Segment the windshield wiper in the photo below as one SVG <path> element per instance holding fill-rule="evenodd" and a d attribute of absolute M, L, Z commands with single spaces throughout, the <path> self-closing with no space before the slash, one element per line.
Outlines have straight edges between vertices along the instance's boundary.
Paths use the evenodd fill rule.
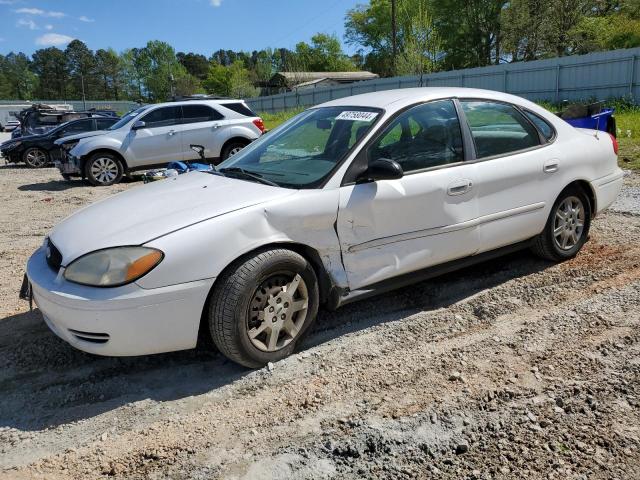
<path fill-rule="evenodd" d="M 272 181 L 265 178 L 261 175 L 255 172 L 251 172 L 244 169 L 240 167 L 228 167 L 217 170 L 220 174 L 221 173 L 225 175 L 228 173 L 241 176 L 245 178 L 251 179 L 264 184 L 277 187 L 281 186 L 277 183 Z"/>

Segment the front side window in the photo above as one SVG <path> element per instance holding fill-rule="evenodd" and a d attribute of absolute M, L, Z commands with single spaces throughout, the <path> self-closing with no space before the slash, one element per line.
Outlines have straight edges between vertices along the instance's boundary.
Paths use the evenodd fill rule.
<path fill-rule="evenodd" d="M 476 148 L 476 154 L 478 159 L 515 152 L 539 145 L 540 141 L 537 131 L 516 108 L 508 104 L 486 101 L 460 101 L 467 119 Z"/>
<path fill-rule="evenodd" d="M 141 114 L 150 108 L 149 106 L 144 106 L 129 112 L 119 120 L 110 127 L 109 126 L 108 130 L 115 130 L 122 127 L 128 123 L 133 121 L 133 120 L 138 118 Z"/>
<path fill-rule="evenodd" d="M 382 114 L 381 110 L 368 107 L 340 107 L 326 107 L 307 110 L 254 142 L 221 164 L 218 169 L 223 172 L 227 169 L 241 169 L 283 186 L 291 188 L 313 188 L 327 178 L 339 163 L 370 130 Z"/>
<path fill-rule="evenodd" d="M 399 163 L 405 173 L 457 162 L 463 161 L 462 135 L 459 121 L 454 104 L 451 100 L 444 100 L 431 102 L 414 107 L 402 113 L 390 124 L 369 149 L 369 162 L 382 158 L 390 159 Z"/>
<path fill-rule="evenodd" d="M 114 119 L 101 118 L 97 118 L 96 121 L 98 130 L 103 130 L 108 128 L 112 126 L 112 125 L 116 123 L 117 119 L 113 118 Z"/>
<path fill-rule="evenodd" d="M 145 122 L 145 128 L 154 128 L 174 125 L 177 124 L 180 117 L 179 107 L 175 106 L 171 106 L 167 107 L 162 107 L 152 111 L 140 119 Z"/>
<path fill-rule="evenodd" d="M 224 118 L 221 114 L 212 108 L 206 105 L 184 105 L 182 108 L 183 118 L 182 123 L 186 124 L 212 121 Z"/>
<path fill-rule="evenodd" d="M 92 125 L 93 119 L 87 119 L 89 120 L 84 120 L 71 123 L 64 128 L 61 133 L 64 135 L 67 135 L 80 132 L 84 132 L 90 130 Z"/>

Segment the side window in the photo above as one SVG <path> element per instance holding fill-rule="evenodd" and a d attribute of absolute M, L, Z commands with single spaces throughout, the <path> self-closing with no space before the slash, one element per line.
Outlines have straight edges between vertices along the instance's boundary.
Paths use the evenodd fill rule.
<path fill-rule="evenodd" d="M 69 135 L 83 132 L 91 130 L 93 120 L 89 119 L 90 120 L 77 121 L 72 124 L 65 127 L 61 133 L 64 135 Z"/>
<path fill-rule="evenodd" d="M 182 123 L 186 124 L 204 122 L 218 120 L 224 118 L 221 114 L 212 108 L 206 105 L 182 105 L 183 118 Z"/>
<path fill-rule="evenodd" d="M 544 138 L 549 141 L 554 137 L 555 133 L 554 129 L 547 121 L 543 119 L 539 116 L 529 111 L 525 111 L 525 114 L 530 121 L 536 126 Z"/>
<path fill-rule="evenodd" d="M 154 128 L 173 125 L 177 124 L 180 116 L 179 107 L 173 106 L 162 107 L 150 112 L 142 118 L 140 120 L 145 122 L 147 128 Z"/>
<path fill-rule="evenodd" d="M 481 159 L 497 155 L 507 154 L 539 145 L 540 141 L 537 131 L 516 108 L 508 104 L 485 101 L 461 101 L 462 106 L 469 124 L 476 148 L 477 158 Z"/>
<path fill-rule="evenodd" d="M 99 119 L 96 119 L 97 124 L 97 128 L 98 130 L 102 130 L 106 129 L 110 127 L 115 123 L 117 122 L 117 119 L 113 118 L 115 119 L 97 118 Z"/>
<path fill-rule="evenodd" d="M 258 115 L 249 108 L 246 104 L 240 103 L 223 103 L 222 106 L 242 115 L 250 117 L 257 117 Z"/>
<path fill-rule="evenodd" d="M 400 164 L 405 172 L 409 172 L 442 165 L 463 161 L 462 137 L 459 120 L 453 102 L 449 100 L 431 102 L 411 108 L 398 116 L 385 130 L 369 149 L 369 161 L 381 158 L 386 158 L 394 160 Z"/>

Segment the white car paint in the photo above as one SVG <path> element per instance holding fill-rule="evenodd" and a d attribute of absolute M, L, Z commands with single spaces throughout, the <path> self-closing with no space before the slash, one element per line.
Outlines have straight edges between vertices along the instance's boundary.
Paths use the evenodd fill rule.
<path fill-rule="evenodd" d="M 44 261 L 46 245 L 39 249 L 28 262 L 27 275 L 33 286 L 34 299 L 54 332 L 79 349 L 103 355 L 135 355 L 194 348 L 207 296 L 220 273 L 237 258 L 262 246 L 277 244 L 299 244 L 316 253 L 332 285 L 343 295 L 342 302 L 366 290 L 371 284 L 455 259 L 464 258 L 533 237 L 542 231 L 554 202 L 562 190 L 574 180 L 586 181 L 592 190 L 598 213 L 610 206 L 621 188 L 622 176 L 608 134 L 578 130 L 528 100 L 497 92 L 456 88 L 423 88 L 385 91 L 339 99 L 320 106 L 378 107 L 384 109 L 379 122 L 357 145 L 321 188 L 293 190 L 198 172 L 135 188 L 84 208 L 55 227 L 49 237 L 63 255 L 62 267 L 55 273 Z M 400 179 L 342 186 L 344 175 L 362 147 L 398 112 L 411 105 L 443 98 L 485 99 L 518 105 L 541 116 L 556 129 L 556 139 L 544 146 L 488 160 L 464 162 L 407 175 Z M 140 244 L 161 250 L 166 256 L 158 266 L 134 283 L 112 289 L 76 285 L 62 277 L 66 266 L 83 255 L 101 248 Z M 69 330 L 109 334 L 108 343 L 96 344 L 79 338 Z"/>

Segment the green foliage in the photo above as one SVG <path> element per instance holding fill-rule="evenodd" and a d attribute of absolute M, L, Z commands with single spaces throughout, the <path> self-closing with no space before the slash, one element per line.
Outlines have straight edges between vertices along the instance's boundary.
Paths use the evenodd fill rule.
<path fill-rule="evenodd" d="M 208 93 L 227 97 L 242 98 L 254 97 L 258 95 L 258 89 L 254 87 L 251 81 L 250 73 L 244 66 L 243 61 L 237 60 L 228 67 L 216 63 L 212 63 L 209 68 L 208 76 L 204 83 L 204 88 Z"/>
<path fill-rule="evenodd" d="M 330 35 L 319 33 L 312 37 L 310 45 L 302 41 L 296 45 L 295 55 L 298 66 L 297 70 L 302 71 L 325 71 L 334 72 L 355 70 L 355 66 L 350 58 L 343 52 L 338 38 L 334 35 Z"/>

